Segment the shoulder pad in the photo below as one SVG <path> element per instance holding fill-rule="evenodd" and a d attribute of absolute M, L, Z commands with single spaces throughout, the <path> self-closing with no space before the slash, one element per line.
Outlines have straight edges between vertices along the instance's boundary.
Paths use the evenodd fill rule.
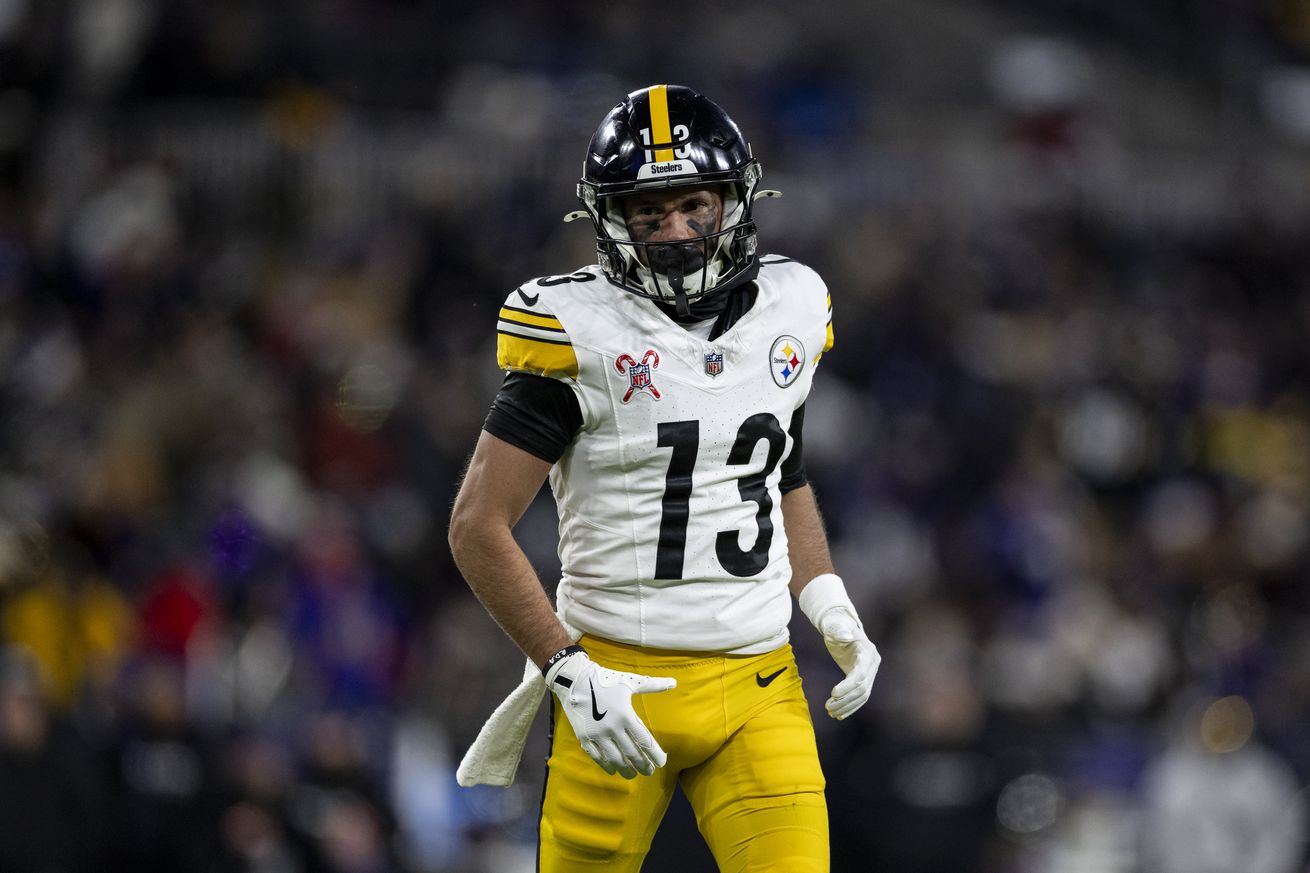
<path fill-rule="evenodd" d="M 813 269 L 802 263 L 790 258 L 775 254 L 769 254 L 761 257 L 760 263 L 764 267 L 775 266 L 787 270 L 795 270 L 805 277 L 807 286 L 812 286 L 813 290 L 824 295 L 825 299 L 826 323 L 826 333 L 823 348 L 815 358 L 815 362 L 832 348 L 835 342 L 832 321 L 832 302 L 831 295 L 822 279 Z"/>
<path fill-rule="evenodd" d="M 498 312 L 497 333 L 497 362 L 501 369 L 547 376 L 563 376 L 575 379 L 578 374 L 577 359 L 570 340 L 563 326 L 540 298 L 540 291 L 530 283 L 510 294 Z"/>

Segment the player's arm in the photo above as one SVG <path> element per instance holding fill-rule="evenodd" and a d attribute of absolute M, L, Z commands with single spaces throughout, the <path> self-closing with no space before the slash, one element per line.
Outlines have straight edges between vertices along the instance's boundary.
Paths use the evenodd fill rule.
<path fill-rule="evenodd" d="M 548 688 L 556 695 L 584 751 L 607 772 L 633 778 L 639 773 L 650 775 L 668 758 L 634 710 L 631 695 L 664 691 L 677 685 L 674 679 L 655 678 L 608 669 L 593 662 L 560 622 L 533 568 L 511 534 L 513 528 L 536 495 L 554 463 L 561 458 L 583 424 L 580 405 L 570 383 L 578 374 L 577 360 L 563 325 L 531 296 L 516 293 L 499 312 L 497 358 L 508 374 L 491 408 L 452 511 L 449 541 L 458 568 L 491 616 L 534 663 L 541 665 Z"/>
<path fill-rule="evenodd" d="M 797 597 L 808 582 L 818 575 L 835 573 L 821 515 L 814 492 L 808 480 L 803 458 L 803 430 L 806 404 L 802 403 L 794 412 L 788 428 L 788 433 L 792 440 L 792 448 L 781 464 L 780 490 L 782 494 L 781 507 L 788 544 L 792 575 L 790 586 L 793 595 Z"/>
<path fill-rule="evenodd" d="M 510 533 L 542 486 L 554 462 L 561 457 L 582 425 L 581 408 L 569 383 L 578 373 L 577 359 L 566 330 L 537 293 L 519 291 L 511 293 L 497 315 L 497 365 L 508 374 L 492 404 L 452 510 L 448 539 L 454 560 L 475 594 L 496 622 L 531 660 L 540 665 L 573 642 L 558 618 L 532 566 Z"/>
<path fill-rule="evenodd" d="M 781 505 L 792 571 L 790 586 L 793 595 L 799 598 L 802 590 L 809 581 L 823 574 L 831 574 L 835 572 L 822 519 L 812 487 L 807 483 L 782 494 Z"/>
<path fill-rule="evenodd" d="M 667 761 L 667 756 L 636 713 L 631 702 L 632 695 L 666 690 L 677 685 L 674 679 L 656 678 L 607 669 L 591 661 L 583 649 L 576 645 L 556 615 L 531 564 L 511 534 L 513 528 L 535 496 L 553 463 L 484 430 L 480 437 L 452 511 L 449 539 L 453 556 L 466 581 L 492 617 L 531 660 L 542 666 L 548 687 L 558 697 L 584 751 L 607 772 L 633 778 L 639 773 L 650 775 Z M 496 402 L 514 407 L 517 420 L 494 406 L 486 427 L 495 430 L 551 407 L 551 390 L 540 377 L 511 377 Z M 520 432 L 514 438 L 533 444 L 535 438 Z"/>
<path fill-rule="evenodd" d="M 458 568 L 478 599 L 515 644 L 536 664 L 543 664 L 555 653 L 571 645 L 573 641 L 560 622 L 530 562 L 512 535 L 512 530 L 538 492 L 552 464 L 485 431 L 480 436 L 451 513 L 449 544 Z"/>
<path fill-rule="evenodd" d="M 876 648 L 869 639 L 840 577 L 835 573 L 820 511 L 812 488 L 806 479 L 801 459 L 803 406 L 795 414 L 789 431 L 793 439 L 793 448 L 783 466 L 781 508 L 788 544 L 792 575 L 790 587 L 802 610 L 822 636 L 831 655 L 847 676 L 833 688 L 825 707 L 833 718 L 844 719 L 860 708 L 867 700 L 881 660 Z"/>

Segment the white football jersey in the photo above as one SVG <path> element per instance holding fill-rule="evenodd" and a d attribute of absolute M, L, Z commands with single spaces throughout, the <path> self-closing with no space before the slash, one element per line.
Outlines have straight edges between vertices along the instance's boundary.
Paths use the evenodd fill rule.
<path fill-rule="evenodd" d="M 818 358 L 832 346 L 830 299 L 824 283 L 812 269 L 784 258 L 765 256 L 756 281 L 760 290 L 753 306 L 729 331 L 709 342 L 673 323 L 654 303 L 610 283 L 597 267 L 530 282 L 508 296 L 498 322 L 498 359 L 502 368 L 559 378 L 575 390 L 583 417 L 582 427 L 549 476 L 558 509 L 562 574 L 556 606 L 568 625 L 610 640 L 654 648 L 751 654 L 772 650 L 788 640 L 790 566 L 781 510 L 781 465 L 794 446 L 788 431 L 795 411 L 807 398 Z"/>

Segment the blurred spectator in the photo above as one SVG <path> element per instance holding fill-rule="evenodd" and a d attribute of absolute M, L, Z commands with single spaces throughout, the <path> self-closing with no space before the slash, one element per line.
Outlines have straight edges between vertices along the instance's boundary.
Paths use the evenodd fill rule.
<path fill-rule="evenodd" d="M 119 869 L 143 871 L 210 870 L 217 846 L 217 763 L 210 745 L 187 719 L 182 672 L 178 665 L 167 659 L 143 659 L 125 678 L 130 684 L 119 734 L 108 754 L 114 779 L 115 813 L 114 827 L 115 859 Z"/>
<path fill-rule="evenodd" d="M 41 690 L 58 711 L 66 713 L 78 705 L 101 705 L 112 692 L 112 686 L 136 639 L 137 621 L 123 593 L 89 566 L 89 559 L 73 540 L 62 539 L 52 547 L 41 533 L 41 552 L 48 550 L 58 554 L 25 581 L 19 582 L 16 574 L 8 599 L 0 600 L 0 631 L 8 642 L 19 644 L 32 654 L 42 677 Z"/>
<path fill-rule="evenodd" d="M 219 869 L 232 873 L 302 873 L 305 869 L 303 849 L 294 838 L 289 820 L 289 805 L 294 776 L 292 764 L 279 744 L 259 735 L 235 736 L 225 750 L 223 769 L 226 777 L 223 792 L 223 811 L 219 814 L 220 858 Z"/>
<path fill-rule="evenodd" d="M 998 791 L 1006 775 L 999 739 L 989 721 L 975 670 L 976 655 L 965 616 L 945 605 L 925 603 L 911 613 L 891 646 L 899 654 L 892 680 L 881 692 L 888 704 L 876 721 L 867 718 L 831 734 L 825 742 L 842 744 L 827 754 L 835 760 L 825 767 L 829 779 L 834 843 L 843 847 L 842 862 L 852 869 L 903 871 L 907 873 L 951 873 L 982 869 L 979 862 L 990 853 Z"/>
<path fill-rule="evenodd" d="M 1253 711 L 1242 697 L 1233 696 L 1197 703 L 1189 715 L 1184 729 L 1149 770 L 1145 782 L 1144 865 L 1162 873 L 1217 873 L 1239 869 L 1253 873 L 1291 873 L 1301 868 L 1308 831 L 1306 798 L 1289 766 L 1256 739 Z"/>
<path fill-rule="evenodd" d="M 311 721 L 300 777 L 291 798 L 292 825 L 306 848 L 307 873 L 385 873 L 393 868 L 393 837 L 394 829 L 384 791 L 369 767 L 367 741 L 362 724 L 342 712 L 327 712 Z"/>
<path fill-rule="evenodd" d="M 87 873 L 104 869 L 109 806 L 114 798 L 105 791 L 88 751 L 74 734 L 59 724 L 43 699 L 35 662 L 29 653 L 15 645 L 0 649 L 0 869 L 17 873 Z"/>

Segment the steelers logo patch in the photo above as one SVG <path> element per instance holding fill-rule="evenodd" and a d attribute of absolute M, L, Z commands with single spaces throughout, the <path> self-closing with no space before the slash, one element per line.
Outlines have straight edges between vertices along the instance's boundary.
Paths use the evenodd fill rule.
<path fill-rule="evenodd" d="M 781 387 L 786 388 L 796 382 L 805 363 L 805 354 L 803 346 L 797 338 L 789 335 L 784 335 L 777 338 L 772 345 L 770 352 L 770 368 L 774 381 Z"/>

